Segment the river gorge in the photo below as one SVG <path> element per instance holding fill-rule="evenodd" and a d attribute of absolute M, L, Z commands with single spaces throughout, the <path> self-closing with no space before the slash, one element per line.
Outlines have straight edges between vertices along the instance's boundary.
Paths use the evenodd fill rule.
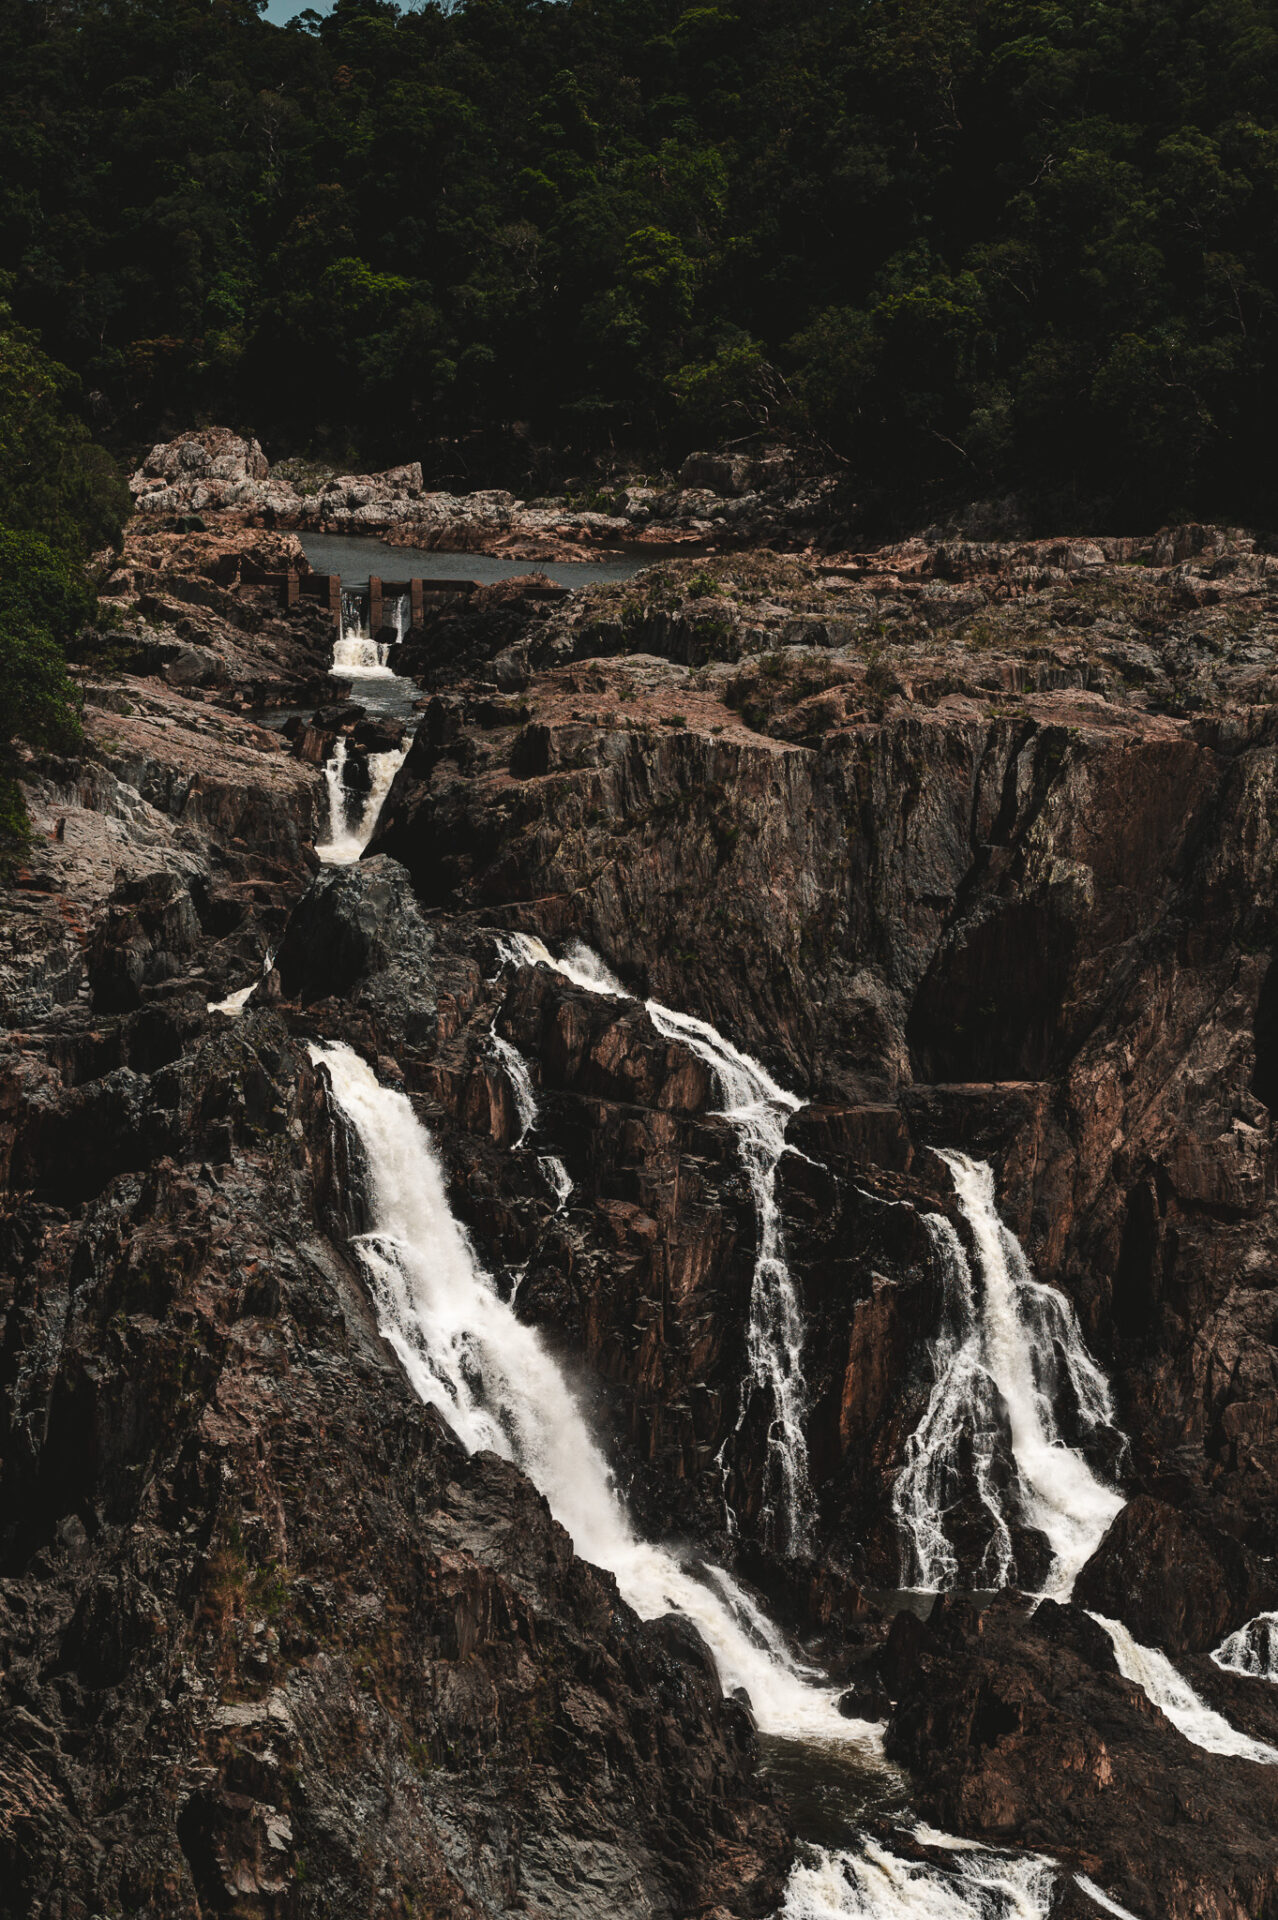
<path fill-rule="evenodd" d="M 4 1691 L 0 1741 L 0 1907 L 25 1916 L 396 1914 L 754 1920 L 1259 1920 L 1278 1915 L 1277 1220 L 1270 1100 L 1278 1094 L 1274 904 L 1278 562 L 1242 533 L 1184 526 L 1143 542 L 911 543 L 863 555 L 662 549 L 615 558 L 554 599 L 519 553 L 412 624 L 406 600 L 371 633 L 354 568 L 370 517 L 412 549 L 409 470 L 350 483 L 323 533 L 274 495 L 259 452 L 214 433 L 155 450 L 124 549 L 104 570 L 102 648 L 84 664 L 85 753 L 26 760 L 34 844 L 5 901 L 0 1078 Z M 341 617 L 260 584 L 347 540 Z M 475 550 L 570 536 L 478 494 L 465 508 Z"/>

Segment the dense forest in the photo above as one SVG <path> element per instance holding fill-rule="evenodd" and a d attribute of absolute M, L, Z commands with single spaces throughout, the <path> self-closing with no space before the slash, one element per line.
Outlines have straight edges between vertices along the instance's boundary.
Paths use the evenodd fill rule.
<path fill-rule="evenodd" d="M 258 432 L 270 451 L 371 465 L 419 455 L 439 482 L 541 486 L 618 461 L 666 466 L 693 445 L 780 433 L 839 463 L 868 519 L 907 521 L 967 499 L 1015 495 L 1037 525 L 1146 523 L 1192 512 L 1261 522 L 1276 517 L 1268 434 L 1278 409 L 1278 15 L 1270 0 L 468 0 L 449 6 L 350 0 L 275 28 L 252 0 L 0 0 L 0 258 L 15 316 L 78 381 L 92 432 L 126 456 L 159 434 L 213 418 Z"/>

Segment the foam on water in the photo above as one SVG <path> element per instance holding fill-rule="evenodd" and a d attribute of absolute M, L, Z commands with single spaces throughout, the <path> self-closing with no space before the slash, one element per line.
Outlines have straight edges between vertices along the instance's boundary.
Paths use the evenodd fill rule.
<path fill-rule="evenodd" d="M 1054 1863 L 1036 1855 L 1010 1856 L 948 1842 L 943 1835 L 934 1844 L 948 1845 L 955 1855 L 951 1868 L 907 1859 L 868 1837 L 859 1853 L 819 1849 L 793 1869 L 780 1920 L 1048 1920 L 1056 1877 Z"/>
<path fill-rule="evenodd" d="M 1122 1623 L 1094 1613 L 1090 1616 L 1109 1634 L 1121 1674 L 1142 1688 L 1148 1697 L 1189 1741 L 1206 1751 L 1245 1759 L 1264 1764 L 1278 1764 L 1278 1750 L 1235 1729 L 1224 1717 L 1206 1705 L 1163 1652 L 1137 1642 Z"/>

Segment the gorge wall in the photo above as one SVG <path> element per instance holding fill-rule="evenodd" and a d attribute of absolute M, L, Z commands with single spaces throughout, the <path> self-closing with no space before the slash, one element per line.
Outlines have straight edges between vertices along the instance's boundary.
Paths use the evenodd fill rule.
<path fill-rule="evenodd" d="M 307 1044 L 344 1041 L 411 1099 L 447 1169 L 450 1202 L 497 1287 L 567 1371 L 640 1530 L 731 1566 L 909 1766 L 914 1807 L 952 1832 L 1061 1861 L 1051 1912 L 1093 1913 L 1078 1872 L 1138 1915 L 1224 1920 L 1278 1913 L 1278 1770 L 1193 1746 L 1121 1669 L 1092 1609 L 1173 1658 L 1207 1703 L 1257 1742 L 1278 1741 L 1278 1690 L 1207 1656 L 1274 1607 L 1278 1290 L 1270 1101 L 1278 1084 L 1274 898 L 1278 564 L 1249 536 L 1186 528 L 1152 541 L 909 548 L 822 561 L 763 553 L 671 563 L 554 608 L 506 582 L 407 635 L 397 660 L 422 686 L 420 724 L 361 861 L 321 868 L 331 742 L 377 751 L 328 672 L 333 636 L 313 607 L 282 612 L 236 578 L 227 555 L 297 561 L 293 535 L 250 527 L 234 509 L 203 534 L 141 520 L 105 585 L 104 645 L 86 668 L 87 752 L 27 766 L 36 844 L 4 900 L 0 1397 L 3 1498 L 0 1910 L 16 1913 L 765 1915 L 779 1910 L 793 1853 L 794 1815 L 760 1768 L 752 1722 L 685 1621 L 641 1621 L 513 1464 L 465 1449 L 417 1398 L 383 1337 L 352 1236 L 368 1229 L 359 1156 Z M 1128 1499 L 1065 1603 L 1032 1601 L 1051 1574 L 1049 1542 L 1018 1513 L 1009 1590 L 985 1610 L 946 1595 L 925 1622 L 895 1605 L 904 1545 L 892 1494 L 933 1387 L 947 1276 L 925 1214 L 944 1217 L 981 1270 L 941 1147 L 992 1163 L 999 1208 L 1045 1282 L 1067 1296 L 1114 1393 L 1114 1422 L 1093 1432 L 1059 1391 L 1061 1435 Z M 802 1310 L 802 1428 L 814 1520 L 802 1552 L 767 1524 L 775 1406 L 749 1383 L 761 1191 L 711 1061 L 646 1001 L 707 1022 L 797 1098 L 774 1174 L 780 1248 Z M 944 1519 L 963 1585 L 974 1584 L 988 1523 L 970 1485 Z M 575 942 L 599 955 L 620 990 L 600 992 Z M 259 979 L 237 1019 L 215 1005 Z"/>

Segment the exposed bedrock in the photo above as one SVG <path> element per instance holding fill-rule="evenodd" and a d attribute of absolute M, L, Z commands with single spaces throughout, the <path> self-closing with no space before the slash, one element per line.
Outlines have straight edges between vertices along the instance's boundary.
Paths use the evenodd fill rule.
<path fill-rule="evenodd" d="M 982 1613 L 960 1596 L 941 1599 L 926 1626 L 908 1613 L 898 1616 L 879 1664 L 896 1700 L 888 1730 L 888 1750 L 913 1770 L 929 1818 L 945 1828 L 1040 1849 L 1088 1875 L 1130 1912 L 1179 1920 L 1233 1920 L 1272 1912 L 1278 1895 L 1278 1866 L 1271 1838 L 1278 1811 L 1278 1767 L 1207 1751 L 1184 1736 L 1136 1684 L 1119 1674 L 1108 1635 L 1079 1607 L 999 1598 Z M 1278 1690 L 1228 1676 L 1204 1660 L 1181 1665 L 1207 1704 L 1258 1741 L 1278 1739 Z"/>
<path fill-rule="evenodd" d="M 235 571 L 259 533 L 205 533 L 135 532 L 114 581 L 127 647 L 89 667 L 86 753 L 24 767 L 35 840 L 5 904 L 0 974 L 0 1611 L 0 1908 L 7 1916 L 407 1914 L 678 1917 L 775 1913 L 791 1846 L 741 1702 L 723 1700 L 705 1648 L 686 1625 L 638 1622 L 608 1578 L 580 1562 L 527 1478 L 488 1454 L 469 1459 L 411 1391 L 355 1254 L 369 1175 L 305 1048 L 316 1037 L 353 1045 L 428 1126 L 478 1258 L 567 1372 L 640 1531 L 720 1556 L 806 1634 L 854 1709 L 886 1715 L 921 1815 L 957 1833 L 1053 1853 L 1141 1916 L 1233 1920 L 1274 1910 L 1275 1767 L 1199 1749 L 1120 1671 L 1090 1607 L 1165 1654 L 1243 1737 L 1278 1743 L 1278 1690 L 1206 1656 L 1277 1601 L 1278 1281 L 1270 1101 L 1278 1095 L 1274 666 L 1265 611 L 1221 599 L 1239 580 L 1267 606 L 1269 556 L 1198 528 L 1169 535 L 1142 570 L 1087 544 L 866 556 L 835 589 L 799 563 L 752 555 L 731 595 L 698 570 L 549 612 L 516 586 L 431 621 L 406 646 L 432 698 L 364 859 L 319 871 L 328 802 L 320 769 L 340 733 L 354 759 L 392 744 L 331 679 L 316 623 L 270 607 Z M 934 1384 L 963 1261 L 978 1305 L 990 1282 L 942 1146 L 992 1163 L 999 1209 L 1045 1280 L 1066 1293 L 1116 1394 L 1112 1426 L 1055 1383 L 1059 1433 L 1132 1496 L 1082 1570 L 1073 1607 L 1009 1600 L 888 1621 L 864 1589 L 898 1585 L 905 1555 L 895 1491 Z M 796 1552 L 770 1523 L 778 1423 L 752 1345 L 766 1199 L 772 1247 L 799 1299 L 802 1449 L 814 1520 Z M 753 1153 L 713 1061 L 735 1046 L 776 1076 L 787 1150 Z M 1007 1579 L 1037 1590 L 1052 1570 L 1049 1536 L 1009 1498 L 1001 1428 L 990 1495 L 1008 1504 Z M 958 1579 L 976 1581 L 990 1520 L 961 1445 L 947 1527 Z M 1112 593 L 1136 595 L 1146 628 L 1105 639 Z M 577 940 L 598 951 L 624 991 L 587 968 L 556 967 Z M 876 628 L 923 606 L 909 645 Z M 1059 1916 L 1090 1911 L 1067 1882 Z M 287 731 L 246 717 L 289 707 Z"/>
<path fill-rule="evenodd" d="M 526 1478 L 489 1455 L 469 1460 L 418 1401 L 383 1341 L 346 1249 L 348 1179 L 316 1074 L 274 1016 L 250 1013 L 207 1034 L 159 1074 L 118 1073 L 96 1083 L 94 1132 L 114 1140 L 113 1164 L 85 1172 L 77 1146 L 74 1093 L 22 1117 L 13 1159 L 42 1170 L 38 1191 L 10 1197 L 3 1218 L 3 1581 L 7 1703 L 0 1729 L 0 1907 L 6 1914 L 116 1910 L 170 1914 L 430 1911 L 679 1914 L 717 1904 L 733 1914 L 765 1911 L 777 1895 L 785 1833 L 753 1777 L 753 1729 L 740 1707 L 723 1702 L 708 1654 L 678 1623 L 639 1624 L 608 1578 L 583 1565 Z"/>
<path fill-rule="evenodd" d="M 792 1137 L 825 1171 L 784 1159 L 780 1187 L 808 1300 L 813 1455 L 826 1514 L 862 1572 L 888 1578 L 893 1547 L 882 1518 L 885 1485 L 925 1393 L 927 1314 L 903 1298 L 934 1283 L 924 1251 L 893 1221 L 891 1254 L 876 1260 L 860 1192 L 949 1206 L 945 1173 L 922 1148 L 956 1144 L 996 1163 L 1000 1204 L 1046 1278 L 1076 1301 L 1086 1336 L 1116 1377 L 1120 1423 L 1133 1440 L 1127 1480 L 1237 1539 L 1247 1565 L 1272 1553 L 1278 1353 L 1269 1061 L 1273 1040 L 1275 730 L 1270 709 L 1222 698 L 1221 710 L 1188 718 L 1099 691 L 990 693 L 970 666 L 944 691 L 925 658 L 913 661 L 916 699 L 866 688 L 864 667 L 839 660 L 838 714 L 814 715 L 811 654 L 777 655 L 782 701 L 765 726 L 746 724 L 731 679 L 640 655 L 544 668 L 512 702 L 476 687 L 436 696 L 392 792 L 373 847 L 403 862 L 431 916 L 536 931 L 556 950 L 584 938 L 631 989 L 705 1016 L 812 1103 L 792 1121 Z M 593 1355 L 609 1337 L 634 1376 L 635 1298 L 574 1260 L 575 1320 Z M 604 1002 L 612 1091 L 632 1075 L 647 1128 L 654 1094 L 630 1059 L 637 1015 Z M 558 1070 L 543 1025 L 509 1030 L 549 1086 Z M 742 1276 L 733 1333 L 708 1304 L 698 1354 L 740 1340 Z M 1254 1585 L 1242 1562 L 1226 1576 L 1231 1625 L 1241 1624 Z M 737 1413 L 721 1401 L 696 1440 L 711 1452 Z M 670 1222 L 633 1188 L 624 1198 L 661 1223 L 653 1238 L 668 1258 Z M 696 1192 L 669 1163 L 665 1191 Z M 574 991 L 557 978 L 545 991 L 566 1002 Z M 679 1474 L 696 1480 L 691 1438 Z M 692 1363 L 678 1383 L 714 1380 Z M 655 1096 L 668 1135 L 671 1100 Z"/>

